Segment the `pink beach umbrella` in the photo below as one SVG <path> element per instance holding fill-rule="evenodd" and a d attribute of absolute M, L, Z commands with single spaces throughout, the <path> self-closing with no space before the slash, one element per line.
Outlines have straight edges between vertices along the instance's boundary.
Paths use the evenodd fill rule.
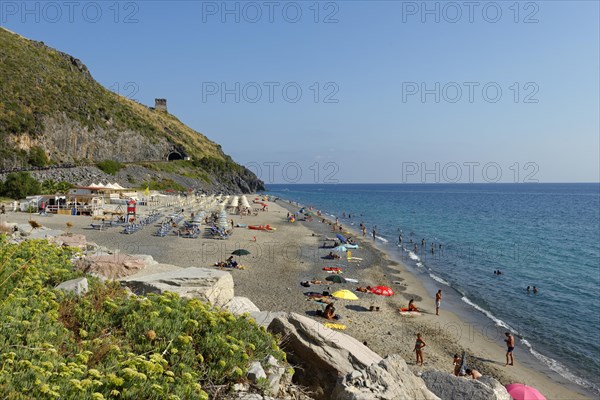
<path fill-rule="evenodd" d="M 377 286 L 373 288 L 372 288 L 371 292 L 378 295 L 387 296 L 392 296 L 394 293 L 394 291 L 390 288 L 386 286 Z"/>
<path fill-rule="evenodd" d="M 546 400 L 546 397 L 540 393 L 537 389 L 520 383 L 516 383 L 514 384 L 510 384 L 505 386 L 510 396 L 515 400 Z"/>

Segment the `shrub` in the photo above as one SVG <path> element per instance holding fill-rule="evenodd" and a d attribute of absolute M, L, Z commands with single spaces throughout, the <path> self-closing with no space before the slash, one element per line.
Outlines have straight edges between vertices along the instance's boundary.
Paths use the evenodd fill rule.
<path fill-rule="evenodd" d="M 40 147 L 35 146 L 30 149 L 28 161 L 30 165 L 36 166 L 39 167 L 43 167 L 47 165 L 49 160 L 44 150 Z"/>
<path fill-rule="evenodd" d="M 29 172 L 19 172 L 17 173 L 11 173 L 7 176 L 6 180 L 2 186 L 0 195 L 15 199 L 21 199 L 31 195 L 36 195 L 41 193 L 41 187 L 38 181 L 33 178 Z"/>
<path fill-rule="evenodd" d="M 253 360 L 260 360 L 270 355 L 285 359 L 273 337 L 246 316 L 236 317 L 227 311 L 216 309 L 196 299 L 183 299 L 172 293 L 142 297 L 131 296 L 116 283 L 104 283 L 89 276 L 89 292 L 80 297 L 52 289 L 60 282 L 80 276 L 71 266 L 72 252 L 49 244 L 45 241 L 31 241 L 11 245 L 0 235 L 0 323 L 0 398 L 23 399 L 36 398 L 207 399 L 219 389 L 216 385 L 230 385 L 243 379 L 243 372 Z"/>
<path fill-rule="evenodd" d="M 118 171 L 124 167 L 125 166 L 121 163 L 117 161 L 113 160 L 103 160 L 105 161 L 101 161 L 96 164 L 99 169 L 108 174 L 115 175 Z"/>

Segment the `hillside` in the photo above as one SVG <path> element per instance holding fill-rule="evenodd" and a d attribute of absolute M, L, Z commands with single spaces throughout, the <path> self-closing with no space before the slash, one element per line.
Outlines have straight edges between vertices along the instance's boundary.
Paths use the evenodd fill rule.
<path fill-rule="evenodd" d="M 182 166 L 186 176 L 198 179 L 197 186 L 225 187 L 231 190 L 261 190 L 264 184 L 253 174 L 237 164 L 223 152 L 220 146 L 187 126 L 167 112 L 155 110 L 111 92 L 93 79 L 86 66 L 76 58 L 0 28 L 0 140 L 3 145 L 0 149 L 0 165 L 3 169 L 62 164 L 88 165 L 107 160 L 138 164 L 161 161 L 148 170 L 162 171 L 162 164 L 169 164 L 165 172 L 178 173 L 178 168 L 165 162 L 171 153 L 191 157 L 192 162 Z"/>

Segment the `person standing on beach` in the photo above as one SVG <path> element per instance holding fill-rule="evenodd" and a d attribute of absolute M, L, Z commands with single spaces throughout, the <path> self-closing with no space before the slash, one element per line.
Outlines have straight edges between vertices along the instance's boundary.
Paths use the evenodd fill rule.
<path fill-rule="evenodd" d="M 376 228 L 374 225 L 372 232 L 373 239 L 375 242 L 376 238 Z"/>
<path fill-rule="evenodd" d="M 417 333 L 417 337 L 414 350 L 416 354 L 416 363 L 418 366 L 419 362 L 422 367 L 423 365 L 423 353 L 422 349 L 426 346 L 426 344 L 422 338 L 422 337 L 421 333 Z"/>
<path fill-rule="evenodd" d="M 514 365 L 514 359 L 513 352 L 515 344 L 514 338 L 511 334 L 510 332 L 505 332 L 507 339 L 505 339 L 507 346 L 506 358 L 506 362 L 505 366 L 512 365 L 510 366 Z"/>
<path fill-rule="evenodd" d="M 362 233 L 363 237 L 366 236 L 366 228 L 364 225 L 362 228 Z"/>
<path fill-rule="evenodd" d="M 439 289 L 436 294 L 435 298 L 436 308 L 436 315 L 439 315 L 439 310 L 441 303 L 442 295 L 442 291 L 443 290 Z"/>

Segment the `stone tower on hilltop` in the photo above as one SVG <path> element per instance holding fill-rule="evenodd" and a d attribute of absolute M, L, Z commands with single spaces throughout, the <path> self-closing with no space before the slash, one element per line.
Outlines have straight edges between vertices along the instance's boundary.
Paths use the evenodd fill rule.
<path fill-rule="evenodd" d="M 161 111 L 168 112 L 167 107 L 167 100 L 165 99 L 155 99 L 155 108 L 157 111 Z"/>

